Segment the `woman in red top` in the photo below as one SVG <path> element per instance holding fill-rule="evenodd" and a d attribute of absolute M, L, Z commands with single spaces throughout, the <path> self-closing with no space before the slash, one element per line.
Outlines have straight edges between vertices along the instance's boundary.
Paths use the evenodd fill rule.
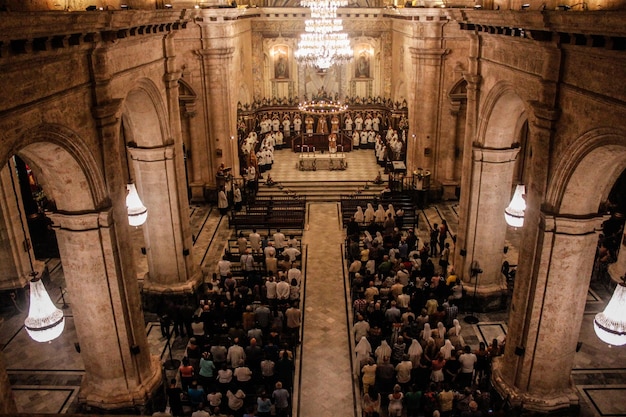
<path fill-rule="evenodd" d="M 439 353 L 436 358 L 432 361 L 431 366 L 431 375 L 430 377 L 431 381 L 440 384 L 444 381 L 444 377 L 443 370 L 446 362 L 441 353 Z"/>
<path fill-rule="evenodd" d="M 181 383 L 184 392 L 186 393 L 188 390 L 189 385 L 190 385 L 194 378 L 194 370 L 193 366 L 191 366 L 188 358 L 184 357 L 181 365 L 179 368 Z"/>

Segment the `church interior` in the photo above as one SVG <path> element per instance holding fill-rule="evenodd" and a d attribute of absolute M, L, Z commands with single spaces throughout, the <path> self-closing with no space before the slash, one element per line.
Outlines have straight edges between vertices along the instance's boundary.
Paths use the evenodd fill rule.
<path fill-rule="evenodd" d="M 0 0 L 0 156 L 4 164 L 0 172 L 0 415 L 76 414 L 149 415 L 159 410 L 171 377 L 181 383 L 178 365 L 187 354 L 192 333 L 174 335 L 163 313 L 171 304 L 201 310 L 223 259 L 230 259 L 238 284 L 255 292 L 249 278 L 267 270 L 254 245 L 241 246 L 237 236 L 259 232 L 272 239 L 282 229 L 297 250 L 290 263 L 303 273 L 298 283 L 299 326 L 286 328 L 294 365 L 288 414 L 294 417 L 366 416 L 355 335 L 357 287 L 350 272 L 351 217 L 369 205 L 385 204 L 378 228 L 385 222 L 387 204 L 394 206 L 389 234 L 414 239 L 418 250 L 444 220 L 442 247 L 432 257 L 444 278 L 455 274 L 464 290 L 457 331 L 474 350 L 497 339 L 504 345 L 483 382 L 498 407 L 479 415 L 574 415 L 588 417 L 626 415 L 626 259 L 624 227 L 626 204 L 626 8 L 625 0 L 412 0 L 403 4 L 397 0 L 232 0 Z M 311 29 L 339 34 L 332 40 L 342 51 L 327 61 L 320 38 L 306 38 Z M 357 219 L 355 245 L 363 247 L 368 223 Z M 333 19 L 319 18 L 319 6 L 333 7 Z M 31 319 L 35 307 L 52 311 L 45 319 Z M 252 270 L 243 261 L 251 247 Z M 56 338 L 37 341 L 53 331 Z"/>

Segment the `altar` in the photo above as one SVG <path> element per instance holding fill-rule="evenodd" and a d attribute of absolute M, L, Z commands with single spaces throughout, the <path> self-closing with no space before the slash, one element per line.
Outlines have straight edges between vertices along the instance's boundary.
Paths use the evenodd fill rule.
<path fill-rule="evenodd" d="M 314 170 L 345 170 L 347 166 L 346 158 L 344 152 L 336 153 L 305 152 L 299 154 L 298 164 L 297 168 L 302 171 Z"/>

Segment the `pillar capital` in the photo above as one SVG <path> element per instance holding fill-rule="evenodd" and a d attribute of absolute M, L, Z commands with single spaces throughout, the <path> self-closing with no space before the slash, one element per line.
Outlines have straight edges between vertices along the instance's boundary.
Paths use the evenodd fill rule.
<path fill-rule="evenodd" d="M 425 64 L 436 65 L 441 65 L 443 58 L 450 53 L 450 49 L 440 48 L 427 48 L 409 47 L 409 51 L 413 59 L 419 60 L 423 60 Z"/>
<path fill-rule="evenodd" d="M 111 227 L 113 223 L 112 209 L 107 209 L 101 212 L 85 213 L 52 213 L 48 216 L 53 222 L 52 227 L 72 231 L 81 231 L 94 230 L 103 227 Z"/>
<path fill-rule="evenodd" d="M 198 55 L 200 57 L 204 59 L 227 59 L 232 57 L 235 49 L 234 47 L 217 47 L 219 48 L 200 49 L 195 51 Z"/>
<path fill-rule="evenodd" d="M 519 147 L 498 149 L 494 148 L 487 148 L 474 145 L 472 151 L 472 156 L 474 161 L 486 163 L 503 163 L 514 162 L 520 149 Z"/>
<path fill-rule="evenodd" d="M 174 146 L 175 145 L 171 144 L 166 145 L 154 148 L 150 148 L 128 147 L 128 150 L 132 159 L 136 161 L 145 162 L 156 162 L 168 160 L 173 160 L 175 153 Z"/>
<path fill-rule="evenodd" d="M 561 216 L 553 214 L 549 214 L 542 212 L 540 216 L 540 226 L 545 232 L 549 232 L 557 234 L 572 235 L 584 235 L 597 232 L 597 231 L 602 229 L 602 222 L 605 220 L 604 217 L 595 213 L 588 216 Z"/>

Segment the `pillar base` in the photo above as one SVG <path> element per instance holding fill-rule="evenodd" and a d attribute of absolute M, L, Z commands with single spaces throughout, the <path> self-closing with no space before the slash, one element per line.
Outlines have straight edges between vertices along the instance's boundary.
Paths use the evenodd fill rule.
<path fill-rule="evenodd" d="M 199 269 L 190 280 L 182 283 L 168 284 L 170 285 L 151 282 L 148 274 L 145 276 L 141 290 L 143 310 L 155 313 L 159 311 L 159 307 L 163 307 L 167 301 L 172 301 L 176 303 L 182 303 L 191 302 L 194 306 L 196 303 L 196 296 L 203 283 L 203 274 Z"/>
<path fill-rule="evenodd" d="M 99 411 L 109 413 L 112 411 L 134 414 L 138 411 L 142 411 L 147 407 L 157 391 L 163 383 L 162 368 L 160 360 L 158 356 L 151 356 L 151 370 L 150 377 L 140 385 L 131 390 L 123 390 L 127 384 L 105 384 L 98 381 L 91 381 L 84 380 L 78 397 L 78 401 L 82 409 L 87 412 L 95 412 Z M 116 391 L 121 387 L 123 391 Z M 111 388 L 109 385 L 115 385 Z"/>
<path fill-rule="evenodd" d="M 455 181 L 445 180 L 441 182 L 443 191 L 442 200 L 446 201 L 447 200 L 458 200 L 458 197 L 456 192 L 459 185 L 459 183 Z"/>
<path fill-rule="evenodd" d="M 568 409 L 577 410 L 579 407 L 579 398 L 572 381 L 570 379 L 570 387 L 557 392 L 553 392 L 542 394 L 536 393 L 520 392 L 517 387 L 508 384 L 502 376 L 502 367 L 504 362 L 500 356 L 499 358 L 494 358 L 492 366 L 492 381 L 493 386 L 500 396 L 509 403 L 510 407 L 519 408 L 529 411 L 541 413 L 552 413 L 561 412 Z"/>
<path fill-rule="evenodd" d="M 191 183 L 189 185 L 191 192 L 191 202 L 194 203 L 202 203 L 206 202 L 205 193 L 205 187 L 204 183 Z"/>
<path fill-rule="evenodd" d="M 507 290 L 506 286 L 498 285 L 481 286 L 479 278 L 479 283 L 474 294 L 474 284 L 466 282 L 463 284 L 467 292 L 465 304 L 466 310 L 476 312 L 485 312 L 502 310 L 506 305 Z"/>

